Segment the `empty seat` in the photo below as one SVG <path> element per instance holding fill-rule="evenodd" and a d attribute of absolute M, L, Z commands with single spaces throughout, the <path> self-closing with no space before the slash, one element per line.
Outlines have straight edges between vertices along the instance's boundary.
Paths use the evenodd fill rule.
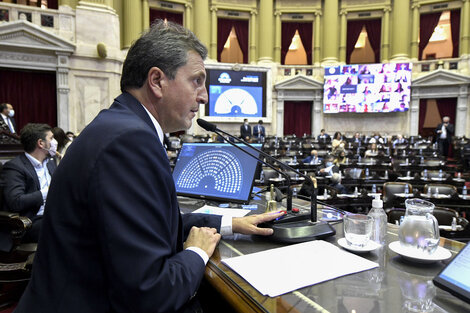
<path fill-rule="evenodd" d="M 458 195 L 458 191 L 456 187 L 452 185 L 446 184 L 426 184 L 424 187 L 424 193 L 429 193 L 433 194 L 437 193 L 443 195 L 448 195 L 451 197 L 455 197 Z"/>
<path fill-rule="evenodd" d="M 401 194 L 405 192 L 406 186 L 408 186 L 408 190 L 410 194 L 413 192 L 411 184 L 403 182 L 388 182 L 383 184 L 383 199 L 384 203 L 388 203 L 392 201 L 396 198 L 396 194 Z"/>

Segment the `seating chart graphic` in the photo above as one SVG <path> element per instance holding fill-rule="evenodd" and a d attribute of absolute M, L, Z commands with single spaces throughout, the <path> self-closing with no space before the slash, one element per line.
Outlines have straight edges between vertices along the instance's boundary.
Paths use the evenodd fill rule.
<path fill-rule="evenodd" d="M 190 161 L 185 166 L 182 170 L 176 182 L 177 189 L 195 189 L 204 190 L 209 193 L 212 190 L 227 194 L 236 194 L 241 191 L 243 179 L 243 173 L 241 161 L 235 155 L 229 151 L 220 149 L 211 149 L 213 150 L 203 151 L 194 155 Z"/>

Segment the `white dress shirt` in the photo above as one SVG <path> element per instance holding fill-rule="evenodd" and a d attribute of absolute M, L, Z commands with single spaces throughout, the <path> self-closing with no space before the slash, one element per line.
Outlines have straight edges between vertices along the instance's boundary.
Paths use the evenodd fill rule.
<path fill-rule="evenodd" d="M 49 187 L 51 181 L 51 177 L 49 171 L 47 167 L 47 163 L 49 162 L 49 158 L 46 158 L 42 163 L 31 155 L 25 152 L 25 156 L 26 156 L 33 166 L 36 172 L 40 185 L 40 190 L 42 194 L 43 199 L 43 203 L 36 215 L 44 215 L 44 209 L 47 195 Z"/>
<path fill-rule="evenodd" d="M 220 233 L 223 237 L 223 235 L 229 235 L 233 234 L 232 229 L 232 218 L 229 216 L 222 216 L 221 224 L 220 229 Z M 158 122 L 152 114 L 148 111 L 144 105 L 142 106 L 145 110 L 149 116 L 156 130 L 161 143 L 163 144 L 163 139 L 164 134 L 162 129 Z M 198 247 L 187 247 L 186 250 L 190 250 L 198 254 L 203 260 L 206 265 L 209 258 L 205 251 Z"/>

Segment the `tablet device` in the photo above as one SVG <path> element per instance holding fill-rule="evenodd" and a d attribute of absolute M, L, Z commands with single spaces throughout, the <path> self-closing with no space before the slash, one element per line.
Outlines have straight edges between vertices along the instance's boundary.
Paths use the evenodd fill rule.
<path fill-rule="evenodd" d="M 435 285 L 447 291 L 466 302 L 470 304 L 470 245 L 468 243 L 452 260 L 433 280 Z"/>

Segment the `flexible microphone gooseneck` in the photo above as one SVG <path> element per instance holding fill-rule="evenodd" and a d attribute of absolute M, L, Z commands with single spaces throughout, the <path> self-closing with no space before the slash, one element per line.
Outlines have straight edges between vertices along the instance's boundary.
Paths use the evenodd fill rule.
<path fill-rule="evenodd" d="M 335 235 L 336 231 L 329 224 L 324 222 L 316 223 L 317 219 L 317 205 L 315 184 L 310 177 L 282 162 L 261 150 L 256 148 L 247 142 L 228 133 L 220 129 L 214 124 L 199 118 L 197 122 L 199 126 L 208 131 L 213 132 L 224 138 L 225 141 L 241 149 L 241 150 L 254 157 L 254 156 L 236 145 L 225 138 L 223 134 L 233 139 L 238 142 L 242 143 L 263 155 L 264 157 L 280 164 L 283 169 L 293 171 L 310 182 L 314 188 L 314 192 L 312 192 L 311 199 L 310 221 L 295 221 L 282 224 L 273 224 L 269 225 L 274 231 L 272 238 L 277 241 L 290 243 L 294 243 L 323 238 L 330 236 Z M 292 197 L 292 192 L 290 182 L 288 186 L 287 202 L 291 207 Z M 265 164 L 270 164 L 257 158 L 255 158 Z"/>

